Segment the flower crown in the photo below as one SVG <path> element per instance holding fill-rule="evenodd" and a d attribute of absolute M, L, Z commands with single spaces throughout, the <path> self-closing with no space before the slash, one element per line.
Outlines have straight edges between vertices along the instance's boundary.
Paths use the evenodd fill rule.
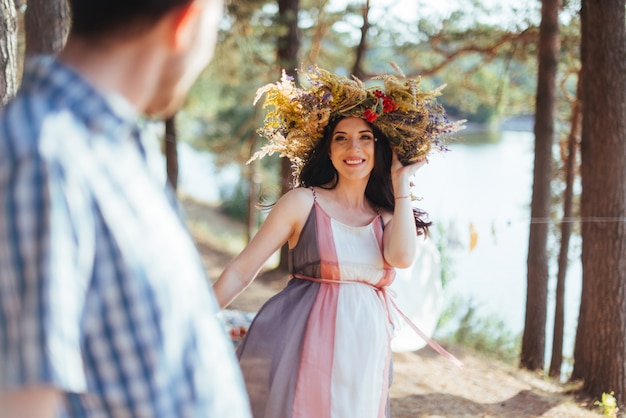
<path fill-rule="evenodd" d="M 431 150 L 446 150 L 445 136 L 461 129 L 464 121 L 450 122 L 443 108 L 436 100 L 445 85 L 429 92 L 422 92 L 419 87 L 420 79 L 407 79 L 399 68 L 392 64 L 402 79 L 392 75 L 383 75 L 371 78 L 378 81 L 378 86 L 368 87 L 356 77 L 349 78 L 336 75 L 318 67 L 312 67 L 307 71 L 300 71 L 308 80 L 309 88 L 296 87 L 293 79 L 283 71 L 281 81 L 258 88 L 254 104 L 266 93 L 264 107 L 274 107 L 266 113 L 263 125 L 258 131 L 261 136 L 267 138 L 269 142 L 253 155 L 250 161 L 278 152 L 280 156 L 289 158 L 293 165 L 296 176 L 317 144 L 323 137 L 325 128 L 333 121 L 347 117 L 361 117 L 376 127 L 388 138 L 400 161 L 405 165 L 425 158 Z"/>

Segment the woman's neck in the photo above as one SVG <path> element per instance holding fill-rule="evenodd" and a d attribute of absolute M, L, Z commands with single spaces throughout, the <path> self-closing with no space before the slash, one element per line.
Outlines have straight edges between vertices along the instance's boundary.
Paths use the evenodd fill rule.
<path fill-rule="evenodd" d="M 365 195 L 366 185 L 367 187 L 367 181 L 351 181 L 343 179 L 338 182 L 335 187 L 331 190 L 333 194 L 333 198 L 342 206 L 348 209 L 357 210 L 362 210 L 367 211 L 371 209 L 371 205 Z"/>

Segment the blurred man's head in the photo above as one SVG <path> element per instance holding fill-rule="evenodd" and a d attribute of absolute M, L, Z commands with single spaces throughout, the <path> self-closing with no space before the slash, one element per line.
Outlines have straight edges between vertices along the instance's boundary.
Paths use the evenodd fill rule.
<path fill-rule="evenodd" d="M 223 12 L 223 0 L 69 0 L 72 13 L 72 26 L 69 38 L 80 39 L 97 49 L 107 50 L 120 45 L 128 45 L 134 42 L 142 48 L 142 52 L 148 49 L 156 55 L 160 64 L 149 70 L 155 73 L 146 75 L 147 79 L 156 77 L 158 88 L 150 92 L 147 105 L 141 110 L 148 114 L 161 117 L 170 115 L 180 107 L 193 83 L 212 57 L 217 39 L 218 28 Z"/>
<path fill-rule="evenodd" d="M 71 26 L 73 35 L 95 40 L 109 38 L 114 35 L 122 37 L 135 35 L 151 27 L 165 15 L 173 9 L 187 5 L 193 0 L 110 0 L 104 1 L 82 0 L 68 0 L 71 10 Z"/>

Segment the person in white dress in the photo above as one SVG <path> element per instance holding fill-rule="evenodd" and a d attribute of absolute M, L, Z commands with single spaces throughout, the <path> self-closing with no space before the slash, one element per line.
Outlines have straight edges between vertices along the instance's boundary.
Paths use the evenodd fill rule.
<path fill-rule="evenodd" d="M 432 96 L 417 92 L 415 81 L 408 81 L 402 86 L 393 76 L 384 94 L 381 89 L 367 89 L 359 82 L 316 69 L 309 90 L 296 90 L 289 79 L 262 91 L 281 113 L 266 118 L 265 133 L 270 139 L 269 151 L 282 140 L 286 141 L 281 152 L 296 162 L 296 187 L 278 200 L 259 231 L 248 245 L 227 267 L 213 287 L 220 307 L 226 307 L 256 276 L 269 257 L 283 245 L 288 243 L 291 279 L 287 287 L 267 302 L 257 314 L 245 338 L 237 350 L 255 418 L 352 418 L 381 418 L 389 415 L 389 389 L 392 374 L 391 367 L 392 307 L 386 290 L 393 280 L 396 268 L 410 267 L 416 254 L 416 234 L 426 233 L 430 224 L 422 219 L 424 214 L 412 205 L 410 182 L 413 175 L 426 161 L 434 136 L 423 101 L 432 100 Z M 402 126 L 420 125 L 421 137 L 405 138 L 411 152 L 395 147 L 385 131 Z M 319 139 L 307 147 L 302 136 L 289 138 L 289 132 L 298 132 L 308 138 L 318 135 Z M 274 120 L 292 127 L 276 135 Z M 396 116 L 405 116 L 404 121 L 393 121 Z"/>

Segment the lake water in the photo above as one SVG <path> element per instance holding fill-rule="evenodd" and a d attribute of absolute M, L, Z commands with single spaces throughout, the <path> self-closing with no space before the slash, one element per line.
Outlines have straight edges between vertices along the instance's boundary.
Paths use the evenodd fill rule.
<path fill-rule="evenodd" d="M 418 204 L 428 211 L 433 222 L 442 224 L 446 232 L 452 259 L 454 277 L 447 290 L 450 296 L 456 295 L 473 300 L 481 315 L 499 317 L 515 334 L 523 331 L 526 299 L 527 261 L 532 182 L 534 135 L 530 132 L 506 131 L 498 133 L 499 138 L 494 142 L 471 142 L 452 144 L 450 152 L 432 157 L 429 164 L 418 172 L 416 190 L 424 199 Z M 581 266 L 578 258 L 570 261 L 566 282 L 565 331 L 564 356 L 572 356 L 581 288 Z M 547 361 L 551 349 L 556 267 L 552 265 L 549 287 L 549 298 L 547 332 Z M 470 250 L 470 237 L 473 231 L 477 239 L 474 248 Z"/>
<path fill-rule="evenodd" d="M 429 212 L 431 222 L 444 228 L 448 251 L 452 258 L 453 278 L 445 290 L 446 299 L 451 299 L 456 296 L 472 301 L 480 316 L 495 316 L 502 319 L 511 332 L 522 333 L 524 324 L 526 293 L 528 238 L 532 181 L 534 134 L 523 131 L 503 131 L 468 135 L 468 140 L 450 145 L 451 151 L 429 157 L 429 164 L 420 169 L 415 178 L 415 193 L 423 198 L 417 205 Z M 219 200 L 219 188 L 231 188 L 238 181 L 236 167 L 229 167 L 217 172 L 210 154 L 196 152 L 184 143 L 180 147 L 180 190 L 202 200 L 213 202 Z M 581 287 L 581 268 L 578 260 L 573 260 L 568 271 L 566 287 L 566 319 L 564 356 L 572 356 Z M 555 278 L 550 281 L 547 333 L 547 363 L 551 349 Z M 473 231 L 477 239 L 474 247 L 470 250 L 470 237 Z"/>

